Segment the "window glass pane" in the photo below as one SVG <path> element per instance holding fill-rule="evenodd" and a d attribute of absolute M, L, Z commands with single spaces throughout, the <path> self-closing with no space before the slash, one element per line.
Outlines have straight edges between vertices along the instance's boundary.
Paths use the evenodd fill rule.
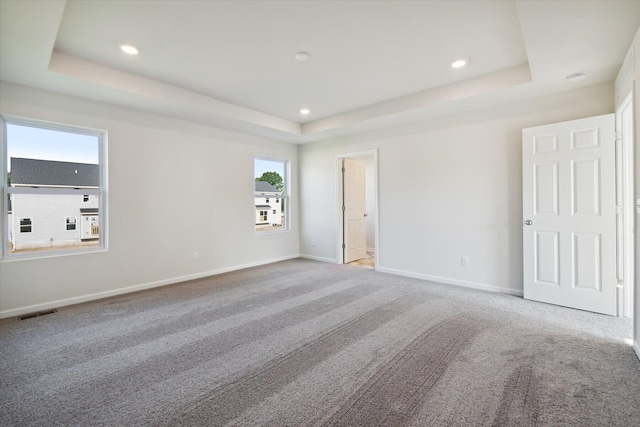
<path fill-rule="evenodd" d="M 254 171 L 255 185 L 255 207 L 256 211 L 255 224 L 256 231 L 267 231 L 282 230 L 287 228 L 287 223 L 286 212 L 283 208 L 285 199 L 287 196 L 287 161 L 282 161 L 256 158 Z"/>
<path fill-rule="evenodd" d="M 75 184 L 78 179 L 80 184 L 87 184 L 82 169 L 75 172 L 78 168 L 68 169 L 74 171 L 74 176 L 56 176 L 51 174 L 40 177 L 41 183 L 31 173 L 25 176 L 24 169 L 29 166 L 46 166 L 54 162 L 64 162 L 95 165 L 99 165 L 99 138 L 95 135 L 87 135 L 75 133 L 7 123 L 6 129 L 7 155 L 8 184 L 55 185 Z M 11 177 L 12 165 L 21 162 L 17 159 L 36 160 L 43 160 L 49 162 L 31 162 L 22 168 L 18 165 L 18 176 Z"/>
<path fill-rule="evenodd" d="M 6 123 L 5 143 L 7 176 L 5 183 L 8 187 L 8 207 L 5 221 L 8 232 L 4 244 L 8 255 L 100 246 L 100 194 L 102 189 L 100 163 L 101 138 L 98 131 L 92 135 L 81 133 L 70 127 L 60 126 L 60 130 L 41 128 L 34 121 L 34 125 Z"/>
<path fill-rule="evenodd" d="M 66 218 L 66 228 L 69 232 L 70 231 L 76 230 L 76 218 L 74 217 L 70 217 L 72 218 Z"/>
<path fill-rule="evenodd" d="M 11 194 L 13 210 L 8 215 L 8 244 L 7 248 L 9 254 L 21 254 L 46 251 L 75 249 L 99 246 L 99 230 L 100 224 L 98 212 L 98 196 L 90 195 L 89 202 L 83 202 L 83 196 L 79 194 Z M 71 210 L 78 211 L 78 217 L 66 217 L 65 213 Z"/>
<path fill-rule="evenodd" d="M 32 222 L 30 218 L 22 218 L 24 219 L 20 219 L 20 233 L 30 233 L 32 230 Z"/>

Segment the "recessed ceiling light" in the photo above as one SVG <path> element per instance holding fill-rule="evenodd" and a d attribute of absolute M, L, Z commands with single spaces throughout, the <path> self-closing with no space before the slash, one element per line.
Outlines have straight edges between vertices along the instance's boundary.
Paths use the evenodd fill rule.
<path fill-rule="evenodd" d="M 453 62 L 452 61 L 451 67 L 454 68 L 459 68 L 463 67 L 467 64 L 467 60 L 465 59 L 459 59 Z"/>
<path fill-rule="evenodd" d="M 300 113 L 304 115 L 308 115 L 310 112 L 311 111 L 307 108 L 302 108 L 300 111 Z"/>
<path fill-rule="evenodd" d="M 581 72 L 579 73 L 575 73 L 567 76 L 566 79 L 567 79 L 572 82 L 577 82 L 582 80 L 586 78 L 586 73 Z"/>
<path fill-rule="evenodd" d="M 135 46 L 128 44 L 120 44 L 119 46 L 122 51 L 127 54 L 132 55 L 137 55 L 139 52 L 138 48 L 135 47 Z"/>
<path fill-rule="evenodd" d="M 299 61 L 305 61 L 309 59 L 311 55 L 307 52 L 299 52 L 294 55 L 295 59 Z"/>

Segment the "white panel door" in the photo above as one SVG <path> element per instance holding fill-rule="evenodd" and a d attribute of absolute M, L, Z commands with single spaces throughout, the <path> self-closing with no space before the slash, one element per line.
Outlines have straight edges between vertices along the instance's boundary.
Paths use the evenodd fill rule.
<path fill-rule="evenodd" d="M 344 262 L 347 263 L 366 257 L 366 171 L 364 163 L 351 159 L 345 158 L 343 161 L 343 177 L 344 189 L 343 193 L 344 201 Z"/>
<path fill-rule="evenodd" d="M 524 298 L 611 315 L 616 315 L 616 216 L 615 193 L 615 143 L 614 114 L 524 129 L 523 134 L 523 246 Z"/>

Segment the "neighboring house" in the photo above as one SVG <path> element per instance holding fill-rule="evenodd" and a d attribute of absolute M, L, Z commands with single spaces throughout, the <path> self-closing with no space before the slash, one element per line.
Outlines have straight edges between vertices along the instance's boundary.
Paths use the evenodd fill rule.
<path fill-rule="evenodd" d="M 269 224 L 273 226 L 282 225 L 282 202 L 281 204 L 282 192 L 270 183 L 263 181 L 255 181 L 255 206 L 256 210 L 255 217 L 255 225 L 265 225 Z"/>
<path fill-rule="evenodd" d="M 10 213 L 9 218 L 9 238 L 14 250 L 31 249 L 76 245 L 99 239 L 98 195 L 40 194 L 11 194 L 9 202 Z M 99 188 L 99 165 L 21 158 L 11 158 L 11 187 L 67 188 L 94 189 Z"/>

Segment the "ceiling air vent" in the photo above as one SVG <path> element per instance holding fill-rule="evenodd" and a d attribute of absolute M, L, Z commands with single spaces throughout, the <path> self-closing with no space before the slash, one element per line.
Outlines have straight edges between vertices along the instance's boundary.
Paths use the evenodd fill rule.
<path fill-rule="evenodd" d="M 47 310 L 26 314 L 18 317 L 19 320 L 24 320 L 37 317 L 55 313 L 57 312 L 57 309 L 50 309 L 52 310 Z"/>

